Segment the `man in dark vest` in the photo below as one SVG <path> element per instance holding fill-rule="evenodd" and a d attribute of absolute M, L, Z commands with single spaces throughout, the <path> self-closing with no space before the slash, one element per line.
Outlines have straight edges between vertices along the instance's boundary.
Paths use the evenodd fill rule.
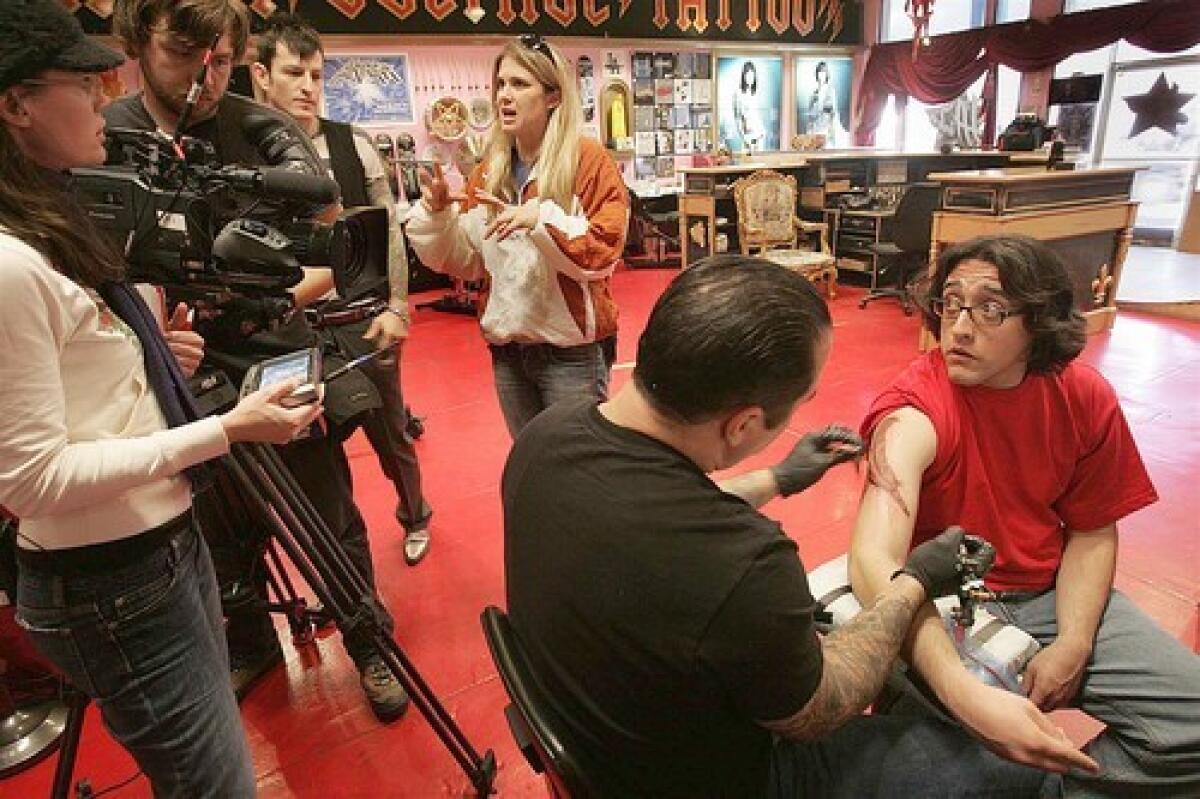
<path fill-rule="evenodd" d="M 241 0 L 119 0 L 113 11 L 113 31 L 129 56 L 138 60 L 143 90 L 110 103 L 103 111 L 108 126 L 183 133 L 211 144 L 221 164 L 270 165 L 321 175 L 322 166 L 313 144 L 287 115 L 228 91 L 232 67 L 240 60 L 249 40 L 249 12 Z M 207 491 L 197 496 L 196 509 L 212 551 L 228 622 L 226 628 L 232 681 L 239 697 L 283 659 L 277 635 L 263 602 L 265 586 L 253 517 L 241 514 L 228 495 Z M 349 468 L 337 430 L 380 404 L 377 393 L 366 379 L 353 375 L 330 384 L 324 403 L 331 434 L 298 440 L 278 450 L 286 465 L 358 570 L 373 588 L 374 574 L 366 527 L 353 499 Z M 300 312 L 277 326 L 248 335 L 240 323 L 218 318 L 199 331 L 206 339 L 205 359 L 239 384 L 251 363 L 316 344 L 318 340 Z M 384 722 L 400 718 L 408 704 L 408 696 L 383 661 L 369 634 L 351 632 L 343 641 L 360 674 L 362 687 L 376 716 Z M 291 289 L 296 306 L 304 307 L 327 293 L 333 284 L 329 269 L 306 269 L 304 280 Z M 185 101 L 206 60 L 205 80 L 190 109 Z M 313 215 L 322 221 L 331 221 L 341 211 L 337 203 Z M 393 621 L 384 608 L 382 624 L 390 634 Z"/>
<path fill-rule="evenodd" d="M 323 87 L 323 50 L 319 33 L 299 16 L 284 13 L 273 15 L 257 39 L 257 61 L 250 67 L 257 100 L 291 116 L 308 135 L 329 172 L 340 186 L 344 207 L 385 206 L 391 219 L 388 265 L 390 295 L 386 301 L 363 300 L 347 302 L 332 295 L 316 308 L 316 318 L 346 357 L 369 353 L 373 348 L 392 349 L 391 353 L 372 360 L 363 369 L 380 393 L 382 408 L 365 416 L 362 425 L 386 475 L 395 485 L 400 501 L 395 515 L 405 530 L 404 557 L 410 566 L 424 558 L 430 543 L 429 522 L 432 511 L 422 494 L 420 467 L 410 434 L 408 412 L 401 393 L 399 348 L 408 336 L 409 327 L 407 258 L 396 206 L 382 159 L 367 132 L 319 116 Z"/>

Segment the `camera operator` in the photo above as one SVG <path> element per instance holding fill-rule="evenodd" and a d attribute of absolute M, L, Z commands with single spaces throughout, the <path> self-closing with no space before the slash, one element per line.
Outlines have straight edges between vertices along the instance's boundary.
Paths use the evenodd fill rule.
<path fill-rule="evenodd" d="M 113 102 L 104 112 L 110 126 L 174 132 L 183 123 L 182 133 L 211 143 L 221 164 L 284 165 L 321 176 L 325 173 L 309 139 L 288 116 L 227 91 L 232 68 L 245 51 L 249 33 L 249 14 L 241 0 L 117 0 L 112 29 L 130 56 L 138 59 L 144 91 Z M 233 525 L 223 516 L 229 509 L 216 499 L 201 498 L 198 507 L 208 524 L 222 587 L 236 586 L 237 603 L 226 589 L 227 629 L 233 680 L 239 696 L 283 658 L 278 638 L 261 598 L 265 591 L 261 559 L 256 557 L 258 573 L 250 578 L 238 542 L 229 540 Z M 293 442 L 280 450 L 284 463 L 372 588 L 374 577 L 366 527 L 353 500 L 350 469 L 335 429 L 328 434 Z M 202 329 L 209 341 L 208 361 L 238 383 L 254 361 L 317 344 L 317 339 L 300 313 L 295 313 L 277 329 L 246 336 L 232 323 Z M 344 643 L 361 676 L 361 684 L 375 715 L 383 722 L 401 717 L 409 699 L 366 635 L 344 635 Z M 378 405 L 378 395 L 368 381 L 353 373 L 329 385 L 325 398 L 327 420 L 335 427 Z M 306 277 L 292 292 L 300 307 L 327 293 L 333 285 L 328 269 L 306 269 Z M 209 48 L 213 47 L 201 93 L 189 114 L 186 99 Z M 385 612 L 384 629 L 390 633 L 393 621 Z M 326 211 L 326 217 L 341 210 L 336 206 Z"/>
<path fill-rule="evenodd" d="M 368 298 L 350 303 L 335 298 L 322 304 L 317 312 L 322 324 L 347 358 L 365 354 L 373 347 L 396 349 L 362 367 L 379 392 L 383 407 L 364 418 L 363 427 L 385 473 L 395 486 L 400 501 L 395 515 L 405 530 L 404 557 L 409 566 L 418 563 L 428 551 L 430 509 L 422 494 L 420 465 L 408 429 L 409 417 L 401 391 L 399 348 L 407 338 L 409 325 L 407 260 L 396 205 L 381 158 L 368 133 L 318 116 L 323 90 L 323 48 L 318 31 L 297 15 L 275 13 L 257 38 L 257 62 L 251 66 L 256 98 L 291 116 L 310 138 L 340 188 L 345 207 L 382 206 L 389 211 L 388 281 L 391 294 L 387 301 Z"/>
<path fill-rule="evenodd" d="M 125 264 L 69 194 L 68 168 L 100 165 L 105 158 L 100 73 L 120 64 L 123 56 L 88 40 L 77 21 L 54 0 L 6 0 L 0 7 L 0 343 L 0 503 L 19 516 L 17 616 L 36 647 L 98 705 L 108 730 L 129 750 L 159 796 L 249 797 L 255 794 L 253 767 L 229 677 L 218 592 L 210 556 L 192 516 L 189 475 L 199 463 L 227 453 L 232 441 L 288 441 L 321 414 L 319 403 L 287 410 L 279 402 L 295 383 L 260 390 L 223 415 L 188 423 L 180 401 L 184 377 L 161 335 L 160 322 L 124 279 Z M 184 336 L 184 349 L 194 348 L 199 340 Z"/>

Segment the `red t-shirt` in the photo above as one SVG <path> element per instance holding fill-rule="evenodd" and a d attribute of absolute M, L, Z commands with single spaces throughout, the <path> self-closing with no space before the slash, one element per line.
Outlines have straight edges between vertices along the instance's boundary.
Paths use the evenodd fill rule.
<path fill-rule="evenodd" d="M 961 387 L 950 382 L 940 350 L 920 357 L 876 399 L 861 426 L 867 439 L 881 419 L 894 410 L 910 405 L 927 415 L 937 434 L 936 455 L 923 475 L 913 543 L 920 544 L 954 523 L 990 541 L 997 549 L 996 563 L 985 582 L 995 590 L 1042 590 L 1052 585 L 1063 551 L 1065 529 L 1084 531 L 1102 527 L 1158 500 L 1111 385 L 1091 367 L 1072 362 L 1059 374 L 1030 374 L 1015 388 Z"/>

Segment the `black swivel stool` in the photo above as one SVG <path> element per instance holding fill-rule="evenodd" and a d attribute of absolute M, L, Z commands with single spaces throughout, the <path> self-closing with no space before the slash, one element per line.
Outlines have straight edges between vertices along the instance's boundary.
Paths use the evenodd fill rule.
<path fill-rule="evenodd" d="M 535 676 L 523 645 L 506 614 L 497 607 L 488 606 L 480 617 L 488 646 L 502 682 L 512 702 L 504 712 L 514 738 L 533 770 L 544 775 L 554 799 L 584 799 L 605 795 L 598 779 L 599 767 L 587 762 L 554 704 Z"/>
<path fill-rule="evenodd" d="M 882 263 L 873 269 L 870 291 L 859 303 L 859 308 L 865 308 L 870 301 L 886 297 L 899 299 L 906 316 L 913 313 L 913 302 L 907 283 L 927 261 L 930 247 L 932 215 L 941 204 L 941 186 L 935 183 L 916 183 L 908 187 L 897 206 L 891 222 L 891 240 L 873 244 L 868 247 Z M 879 286 L 880 275 L 892 275 L 891 285 Z"/>

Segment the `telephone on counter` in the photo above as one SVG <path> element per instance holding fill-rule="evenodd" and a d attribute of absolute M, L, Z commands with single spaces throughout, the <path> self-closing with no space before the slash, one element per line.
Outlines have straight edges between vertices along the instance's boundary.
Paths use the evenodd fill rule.
<path fill-rule="evenodd" d="M 1047 125 L 1034 113 L 1018 113 L 1014 119 L 998 137 L 998 146 L 1001 151 L 1031 151 L 1041 148 L 1045 142 L 1050 141 L 1053 136 L 1053 128 Z"/>
<path fill-rule="evenodd" d="M 837 195 L 833 201 L 833 205 L 843 210 L 872 210 L 878 207 L 878 202 L 876 198 L 869 193 L 861 192 L 845 192 Z"/>

